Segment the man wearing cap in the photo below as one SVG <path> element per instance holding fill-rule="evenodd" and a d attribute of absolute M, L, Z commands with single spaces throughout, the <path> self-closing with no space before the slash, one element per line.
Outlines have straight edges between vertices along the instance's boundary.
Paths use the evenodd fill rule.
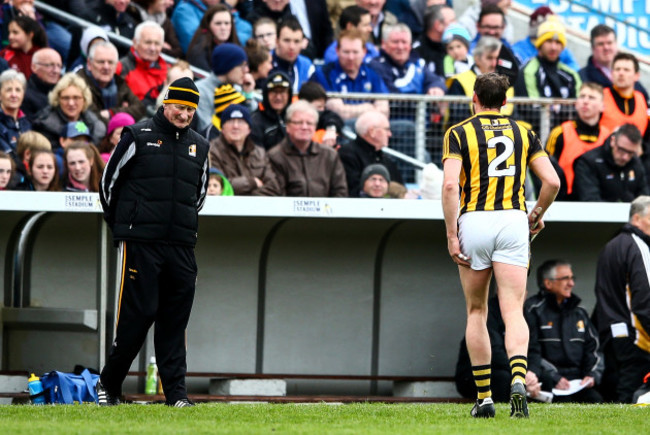
<path fill-rule="evenodd" d="M 300 99 L 288 107 L 286 115 L 287 137 L 276 146 L 269 151 L 268 155 L 275 170 L 282 194 L 288 196 L 321 197 L 348 197 L 348 192 L 344 169 L 338 154 L 332 147 L 320 145 L 312 140 L 318 123 L 318 113 L 312 104 Z"/>
<path fill-rule="evenodd" d="M 100 196 L 105 219 L 112 231 L 114 242 L 119 244 L 122 268 L 115 340 L 96 388 L 100 406 L 119 405 L 123 382 L 133 361 L 145 340 L 150 327 L 155 322 L 154 343 L 157 362 L 167 405 L 178 407 L 193 406 L 188 399 L 185 383 L 186 365 L 185 333 L 193 302 L 197 270 L 194 252 L 198 227 L 198 214 L 205 200 L 209 177 L 208 142 L 189 127 L 199 102 L 199 92 L 191 79 L 184 77 L 171 83 L 160 107 L 153 118 L 125 127 L 121 139 L 110 158 L 102 177 Z"/>
<path fill-rule="evenodd" d="M 362 189 L 358 196 L 362 198 L 386 198 L 388 194 L 388 190 L 390 182 L 390 175 L 386 167 L 381 164 L 371 164 L 364 169 L 361 175 L 361 183 Z"/>
<path fill-rule="evenodd" d="M 145 113 L 145 108 L 142 102 L 133 93 L 123 78 L 115 74 L 118 63 L 118 50 L 111 42 L 100 40 L 91 46 L 88 55 L 86 67 L 81 69 L 77 73 L 88 84 L 92 97 L 92 102 L 88 109 L 95 112 L 106 124 L 115 113 L 127 112 L 135 119 L 141 119 Z"/>
<path fill-rule="evenodd" d="M 264 149 L 256 145 L 250 136 L 251 128 L 251 118 L 249 110 L 245 106 L 237 104 L 231 104 L 222 112 L 221 122 L 222 128 L 220 136 L 210 142 L 210 162 L 212 167 L 220 170 L 231 183 L 235 195 L 280 196 L 280 189 L 273 169 Z"/>
<path fill-rule="evenodd" d="M 201 100 L 197 109 L 198 123 L 198 131 L 202 133 L 210 128 L 220 130 L 220 115 L 229 104 L 243 104 L 247 99 L 244 94 L 253 91 L 255 82 L 248 70 L 247 55 L 243 48 L 235 44 L 229 43 L 222 43 L 214 48 L 212 54 L 212 71 L 209 76 L 197 82 L 197 87 L 200 93 L 206 97 Z"/>
<path fill-rule="evenodd" d="M 529 60 L 537 55 L 537 50 L 535 43 L 539 26 L 544 22 L 549 15 L 554 15 L 553 11 L 547 6 L 540 6 L 530 15 L 529 30 L 529 35 L 513 44 L 512 49 L 514 53 L 517 57 L 521 65 L 525 65 Z M 580 67 L 569 49 L 565 47 L 560 54 L 560 60 L 571 68 L 577 71 Z"/>
<path fill-rule="evenodd" d="M 565 29 L 556 16 L 550 15 L 538 28 L 535 44 L 537 48 L 537 56 L 531 58 L 521 71 L 515 85 L 515 95 L 536 98 L 544 97 L 551 98 L 576 98 L 580 88 L 581 80 L 577 72 L 559 59 L 560 54 L 566 45 Z"/>
<path fill-rule="evenodd" d="M 252 115 L 252 122 L 251 137 L 254 143 L 263 147 L 268 150 L 284 139 L 286 135 L 286 127 L 284 119 L 287 108 L 292 101 L 293 93 L 288 77 L 284 72 L 278 71 L 270 75 L 263 89 L 263 100 L 258 109 Z"/>

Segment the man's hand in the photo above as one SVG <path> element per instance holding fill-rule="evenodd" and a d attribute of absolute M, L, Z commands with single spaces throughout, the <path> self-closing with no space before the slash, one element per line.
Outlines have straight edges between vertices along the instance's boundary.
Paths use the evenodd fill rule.
<path fill-rule="evenodd" d="M 541 384 L 536 374 L 531 371 L 527 371 L 525 379 L 527 394 L 528 392 L 531 398 L 535 398 L 541 391 Z"/>
<path fill-rule="evenodd" d="M 453 261 L 460 266 L 467 267 L 471 267 L 469 262 L 470 258 L 463 254 L 460 249 L 460 245 L 459 240 L 457 236 L 448 237 L 448 247 L 449 253 Z"/>
<path fill-rule="evenodd" d="M 563 390 L 567 390 L 570 388 L 570 384 L 568 380 L 566 378 L 562 377 L 557 383 L 555 387 L 557 389 Z"/>
<path fill-rule="evenodd" d="M 586 376 L 582 379 L 581 384 L 581 385 L 585 385 L 585 388 L 591 388 L 595 386 L 595 381 L 593 377 L 589 376 Z"/>

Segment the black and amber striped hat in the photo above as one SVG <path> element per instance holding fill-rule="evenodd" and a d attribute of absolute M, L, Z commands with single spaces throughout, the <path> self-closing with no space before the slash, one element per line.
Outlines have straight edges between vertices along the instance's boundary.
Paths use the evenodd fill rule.
<path fill-rule="evenodd" d="M 163 104 L 181 104 L 196 108 L 198 107 L 199 99 L 200 95 L 196 86 L 191 78 L 182 77 L 170 84 L 168 90 L 167 90 L 163 100 Z"/>

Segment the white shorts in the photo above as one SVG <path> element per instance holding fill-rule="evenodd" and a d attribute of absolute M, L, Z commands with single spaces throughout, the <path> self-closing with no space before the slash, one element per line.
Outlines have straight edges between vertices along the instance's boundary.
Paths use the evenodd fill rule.
<path fill-rule="evenodd" d="M 479 211 L 467 212 L 459 217 L 459 237 L 461 252 L 470 258 L 471 269 L 482 270 L 492 267 L 492 262 L 497 262 L 524 267 L 528 267 L 529 261 L 529 234 L 528 219 L 526 213 L 521 210 L 498 210 L 494 211 Z"/>

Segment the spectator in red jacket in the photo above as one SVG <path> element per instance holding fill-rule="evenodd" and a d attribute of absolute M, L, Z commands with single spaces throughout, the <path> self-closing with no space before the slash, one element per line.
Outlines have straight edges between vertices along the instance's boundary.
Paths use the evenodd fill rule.
<path fill-rule="evenodd" d="M 47 38 L 45 32 L 36 21 L 26 16 L 19 15 L 14 17 L 10 22 L 8 27 L 9 31 L 9 45 L 0 52 L 0 57 L 4 58 L 8 62 L 10 67 L 23 73 L 28 80 L 31 72 L 32 57 L 37 50 L 47 46 Z"/>

